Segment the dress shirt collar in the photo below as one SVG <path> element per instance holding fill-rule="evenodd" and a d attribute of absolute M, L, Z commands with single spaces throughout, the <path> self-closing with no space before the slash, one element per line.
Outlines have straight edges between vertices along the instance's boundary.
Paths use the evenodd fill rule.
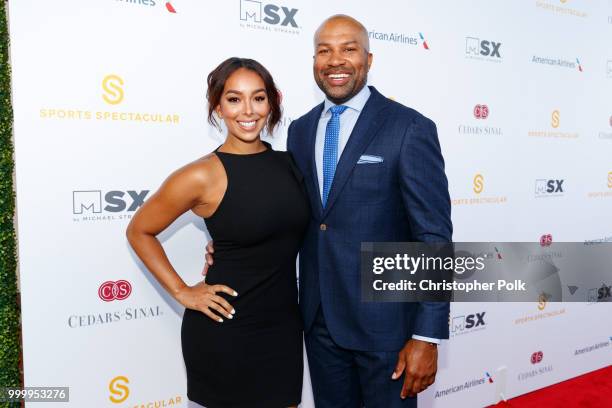
<path fill-rule="evenodd" d="M 341 104 L 360 113 L 367 101 L 371 94 L 369 87 L 366 84 L 356 95 L 346 102 Z M 329 108 L 336 105 L 326 97 L 324 104 L 324 108 L 322 116 L 330 115 Z"/>

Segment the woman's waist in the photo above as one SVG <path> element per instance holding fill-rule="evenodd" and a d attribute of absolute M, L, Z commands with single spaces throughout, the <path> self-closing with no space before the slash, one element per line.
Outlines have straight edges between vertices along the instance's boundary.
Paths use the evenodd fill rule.
<path fill-rule="evenodd" d="M 264 239 L 253 241 L 239 241 L 224 239 L 214 239 L 214 253 L 212 254 L 215 263 L 222 263 L 236 267 L 247 266 L 252 266 L 269 267 L 281 265 L 291 262 L 295 262 L 302 243 L 301 239 L 299 240 L 292 240 L 282 236 L 276 237 L 268 237 Z"/>
<path fill-rule="evenodd" d="M 266 275 L 295 269 L 296 260 L 297 254 L 281 255 L 267 254 L 263 255 L 261 254 L 251 255 L 243 251 L 216 251 L 212 254 L 214 263 L 209 268 L 209 272 L 217 271 L 218 272 L 225 272 L 244 275 Z"/>
<path fill-rule="evenodd" d="M 297 277 L 295 264 L 287 265 L 260 266 L 246 265 L 239 265 L 215 261 L 209 269 L 205 278 L 205 282 L 210 285 L 223 285 L 227 286 L 238 293 L 238 299 L 231 296 L 223 294 L 229 301 L 256 301 L 254 298 L 263 297 L 269 297 L 277 299 L 289 299 L 286 301 L 294 301 L 297 297 Z M 266 303 L 265 299 L 261 300 L 257 300 L 258 303 Z"/>
<path fill-rule="evenodd" d="M 220 323 L 215 321 L 200 311 L 186 308 L 183 318 L 187 323 L 218 331 L 227 328 L 228 330 L 252 328 L 254 330 L 278 330 L 283 331 L 302 330 L 302 320 L 301 315 L 297 301 L 276 305 L 272 304 L 258 305 L 237 303 L 232 305 L 236 311 L 232 320 L 222 316 L 224 321 Z"/>

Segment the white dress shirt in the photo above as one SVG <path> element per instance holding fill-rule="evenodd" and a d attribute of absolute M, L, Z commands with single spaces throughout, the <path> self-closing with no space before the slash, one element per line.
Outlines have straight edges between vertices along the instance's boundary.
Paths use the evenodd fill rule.
<path fill-rule="evenodd" d="M 366 85 L 352 98 L 341 105 L 349 107 L 340 116 L 340 129 L 338 143 L 338 151 L 337 158 L 339 160 L 351 134 L 358 119 L 360 114 L 371 94 L 370 90 Z M 324 147 L 326 127 L 332 115 L 329 109 L 336 105 L 327 98 L 325 98 L 323 111 L 319 120 L 316 134 L 315 147 L 315 158 L 319 187 L 319 192 L 322 198 L 323 182 L 323 161 Z M 440 344 L 442 340 L 418 335 L 413 335 L 411 338 L 433 343 Z"/>
<path fill-rule="evenodd" d="M 348 101 L 341 105 L 349 107 L 340 116 L 340 129 L 338 143 L 338 151 L 337 158 L 339 160 L 360 114 L 369 98 L 371 93 L 368 87 L 364 86 L 360 92 Z M 319 120 L 317 129 L 315 145 L 315 159 L 317 171 L 320 194 L 322 198 L 323 182 L 323 157 L 326 127 L 332 115 L 329 109 L 336 105 L 327 98 L 325 98 L 323 111 Z"/>

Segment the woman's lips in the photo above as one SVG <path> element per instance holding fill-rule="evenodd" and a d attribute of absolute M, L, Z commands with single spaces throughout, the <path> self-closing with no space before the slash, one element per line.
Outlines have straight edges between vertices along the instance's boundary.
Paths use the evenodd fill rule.
<path fill-rule="evenodd" d="M 256 127 L 257 121 L 255 120 L 251 120 L 253 121 L 237 121 L 238 124 L 240 128 L 244 129 L 242 130 L 250 131 L 254 130 Z"/>

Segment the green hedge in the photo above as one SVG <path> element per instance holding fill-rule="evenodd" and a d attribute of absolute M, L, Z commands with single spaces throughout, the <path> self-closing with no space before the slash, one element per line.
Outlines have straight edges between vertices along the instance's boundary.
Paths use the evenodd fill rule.
<path fill-rule="evenodd" d="M 14 227 L 14 204 L 13 173 L 14 169 L 12 135 L 12 125 L 13 119 L 11 101 L 11 82 L 8 50 L 9 44 L 7 13 L 7 0 L 0 0 L 0 386 L 20 386 L 22 382 L 22 371 L 20 365 L 21 348 L 20 343 L 20 318 L 19 295 L 17 290 L 16 273 L 16 239 Z M 19 403 L 0 402 L 0 406 L 7 407 L 20 407 Z"/>

